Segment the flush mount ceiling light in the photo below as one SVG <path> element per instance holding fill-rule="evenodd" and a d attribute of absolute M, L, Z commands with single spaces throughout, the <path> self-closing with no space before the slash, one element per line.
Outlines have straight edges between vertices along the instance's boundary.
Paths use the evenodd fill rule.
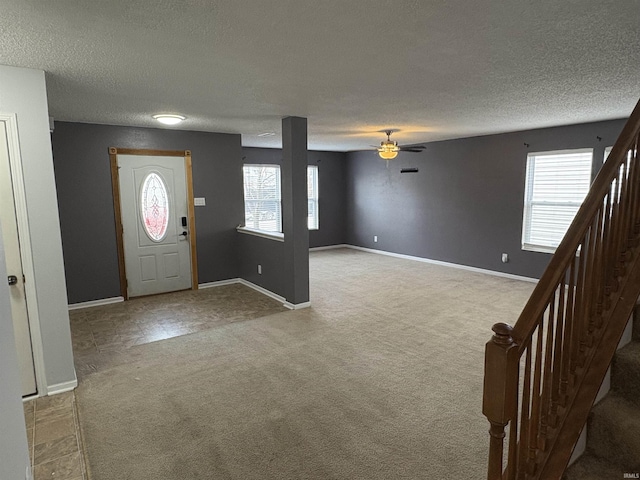
<path fill-rule="evenodd" d="M 173 114 L 157 114 L 152 117 L 162 123 L 168 125 L 175 125 L 181 122 L 187 118 L 181 115 Z"/>
<path fill-rule="evenodd" d="M 420 145 L 416 146 L 401 146 L 396 142 L 390 140 L 390 135 L 394 132 L 391 130 L 387 130 L 384 132 L 387 136 L 387 140 L 381 142 L 380 147 L 376 148 L 378 154 L 382 159 L 389 160 L 396 158 L 398 154 L 398 152 L 403 151 L 417 153 L 421 152 L 425 147 Z"/>

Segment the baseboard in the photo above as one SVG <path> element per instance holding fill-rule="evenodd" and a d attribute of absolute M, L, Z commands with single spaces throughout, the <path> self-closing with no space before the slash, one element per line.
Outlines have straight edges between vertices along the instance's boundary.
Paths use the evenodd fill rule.
<path fill-rule="evenodd" d="M 96 300 L 71 304 L 67 305 L 69 310 L 73 310 L 87 308 L 104 305 L 119 303 L 124 301 L 124 297 L 118 296 L 119 297 L 114 297 Z"/>
<path fill-rule="evenodd" d="M 343 248 L 347 248 L 350 246 L 346 244 L 337 244 L 335 245 L 334 245 L 314 247 L 309 248 L 310 252 L 326 250 L 338 249 Z"/>
<path fill-rule="evenodd" d="M 297 304 L 295 304 L 285 301 L 283 304 L 283 306 L 291 310 L 297 310 L 301 309 L 308 308 L 312 305 L 310 301 Z"/>
<path fill-rule="evenodd" d="M 234 279 L 230 279 L 218 281 L 202 283 L 198 285 L 198 288 L 201 289 L 212 288 L 216 287 L 241 283 L 241 279 L 239 278 L 232 278 Z"/>
<path fill-rule="evenodd" d="M 485 269 L 447 262 L 420 257 L 401 254 L 351 245 L 345 245 L 346 248 L 352 249 L 394 257 L 427 263 L 480 273 L 516 280 L 537 283 L 538 279 Z"/>
<path fill-rule="evenodd" d="M 255 290 L 271 298 L 283 303 L 283 306 L 286 302 L 285 298 L 249 281 L 244 279 L 239 279 L 239 283 Z"/>
<path fill-rule="evenodd" d="M 53 385 L 48 386 L 47 391 L 47 395 L 53 395 L 62 393 L 74 390 L 78 386 L 78 382 L 76 377 L 74 380 Z"/>

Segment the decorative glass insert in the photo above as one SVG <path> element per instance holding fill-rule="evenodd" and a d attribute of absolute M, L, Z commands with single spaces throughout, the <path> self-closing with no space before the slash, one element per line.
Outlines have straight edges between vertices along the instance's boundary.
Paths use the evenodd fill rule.
<path fill-rule="evenodd" d="M 150 239 L 156 242 L 162 241 L 166 235 L 168 226 L 169 212 L 169 201 L 167 188 L 161 177 L 157 173 L 151 172 L 143 181 L 141 190 L 140 207 L 141 216 L 145 230 Z"/>

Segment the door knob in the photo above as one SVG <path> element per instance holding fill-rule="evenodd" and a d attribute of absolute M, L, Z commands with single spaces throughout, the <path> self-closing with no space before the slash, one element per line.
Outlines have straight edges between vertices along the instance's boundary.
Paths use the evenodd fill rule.
<path fill-rule="evenodd" d="M 180 235 L 186 237 L 188 235 L 187 231 L 183 231 Z"/>
<path fill-rule="evenodd" d="M 18 279 L 17 276 L 13 275 L 9 275 L 8 278 L 8 285 L 10 286 L 15 285 L 18 283 Z"/>

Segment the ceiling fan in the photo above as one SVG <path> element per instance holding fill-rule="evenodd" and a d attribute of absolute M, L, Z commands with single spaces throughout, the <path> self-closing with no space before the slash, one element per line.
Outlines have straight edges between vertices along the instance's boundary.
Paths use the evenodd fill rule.
<path fill-rule="evenodd" d="M 379 156 L 383 159 L 388 160 L 395 159 L 399 151 L 418 153 L 426 148 L 423 146 L 401 146 L 396 142 L 390 140 L 390 135 L 394 132 L 391 130 L 387 130 L 384 132 L 387 136 L 387 140 L 380 143 L 380 147 L 376 148 Z"/>

